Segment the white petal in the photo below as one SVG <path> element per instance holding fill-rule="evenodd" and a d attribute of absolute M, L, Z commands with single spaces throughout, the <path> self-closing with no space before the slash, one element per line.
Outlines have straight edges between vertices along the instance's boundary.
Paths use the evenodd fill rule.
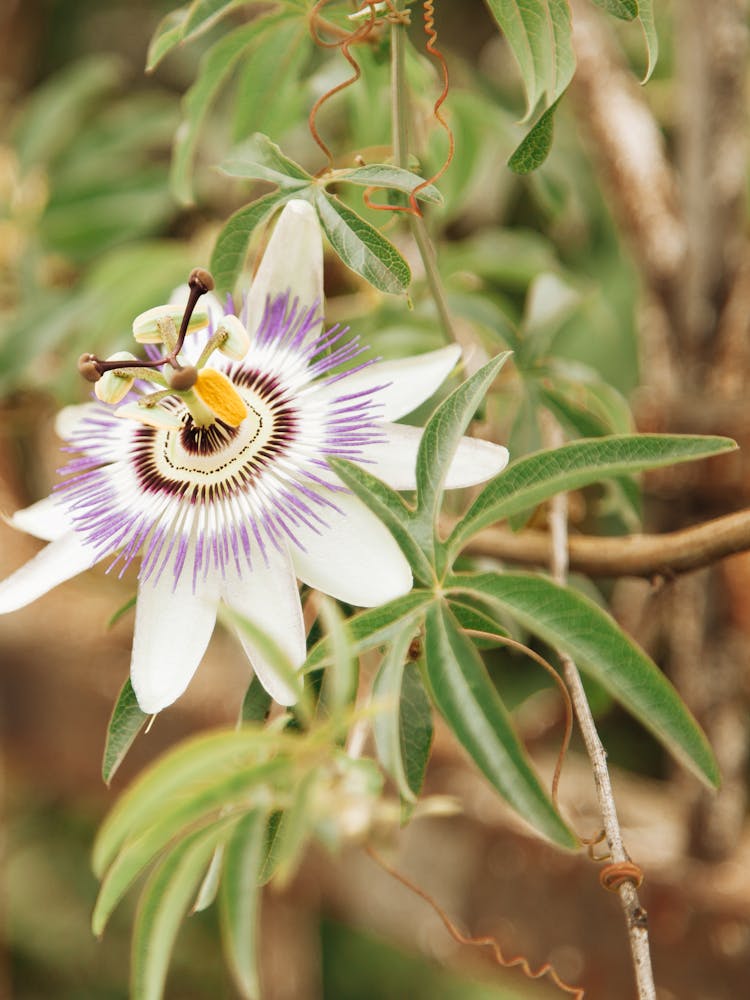
<path fill-rule="evenodd" d="M 418 448 L 424 429 L 400 424 L 386 424 L 379 429 L 386 434 L 386 442 L 368 446 L 364 454 L 366 461 L 363 466 L 394 489 L 407 490 L 416 488 L 416 461 Z M 476 438 L 463 437 L 448 468 L 444 489 L 459 488 L 483 482 L 498 474 L 507 465 L 509 454 L 505 447 Z"/>
<path fill-rule="evenodd" d="M 317 304 L 322 316 L 323 306 L 323 252 L 322 237 L 316 213 L 308 202 L 295 198 L 286 204 L 280 216 L 253 280 L 246 302 L 247 320 L 246 327 L 252 338 L 260 325 L 265 311 L 267 298 L 290 293 L 290 300 L 298 299 L 300 308 L 306 310 Z M 323 320 L 310 331 L 309 340 L 319 335 Z"/>
<path fill-rule="evenodd" d="M 85 404 L 72 405 L 66 406 L 57 413 L 55 420 L 55 430 L 57 435 L 65 441 L 70 440 L 84 418 L 92 415 L 100 409 L 97 404 L 91 403 L 83 403 Z"/>
<path fill-rule="evenodd" d="M 73 530 L 73 525 L 65 508 L 50 496 L 14 513 L 8 520 L 9 524 L 35 537 L 48 541 L 53 541 Z"/>
<path fill-rule="evenodd" d="M 80 539 L 73 531 L 53 541 L 13 574 L 0 583 L 0 614 L 14 611 L 29 604 L 59 584 L 73 577 L 91 567 L 96 562 L 92 549 L 83 545 Z"/>
<path fill-rule="evenodd" d="M 268 567 L 257 554 L 252 570 L 245 570 L 240 576 L 234 568 L 226 570 L 226 579 L 222 585 L 222 597 L 230 608 L 251 621 L 273 639 L 295 668 L 301 666 L 306 657 L 306 637 L 297 582 L 290 556 L 270 549 Z M 249 637 L 238 626 L 237 635 L 263 686 L 276 701 L 286 706 L 296 702 L 296 693 L 281 677 Z"/>
<path fill-rule="evenodd" d="M 373 396 L 373 400 L 385 409 L 378 411 L 386 421 L 394 421 L 409 413 L 434 394 L 456 364 L 461 354 L 461 348 L 456 344 L 417 356 L 376 363 L 320 389 L 319 393 L 328 398 L 334 399 L 339 396 L 361 393 L 373 388 L 383 386 Z"/>
<path fill-rule="evenodd" d="M 210 574 L 205 581 L 199 573 L 194 594 L 192 575 L 192 558 L 189 554 L 176 586 L 171 565 L 167 565 L 159 578 L 139 582 L 131 665 L 131 682 L 141 710 L 149 714 L 158 712 L 171 704 L 185 691 L 203 656 L 214 628 L 219 598 L 217 581 Z"/>
<path fill-rule="evenodd" d="M 344 513 L 325 514 L 331 527 L 321 529 L 320 536 L 309 530 L 299 534 L 307 551 L 292 547 L 292 559 L 298 576 L 307 584 L 342 601 L 361 607 L 376 606 L 408 592 L 413 581 L 409 565 L 390 532 L 355 496 L 336 495 L 335 501 Z"/>

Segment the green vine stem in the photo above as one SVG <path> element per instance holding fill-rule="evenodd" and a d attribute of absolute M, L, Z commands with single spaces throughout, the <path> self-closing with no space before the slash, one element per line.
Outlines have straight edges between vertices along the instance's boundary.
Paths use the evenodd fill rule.
<path fill-rule="evenodd" d="M 406 45 L 405 25 L 394 20 L 391 27 L 392 146 L 395 165 L 408 170 L 409 112 L 409 96 L 405 65 Z M 438 270 L 434 249 L 423 216 L 409 215 L 409 226 L 424 266 L 426 280 L 435 304 L 446 339 L 453 342 L 458 342 L 441 277 Z M 405 6 L 405 0 L 395 0 L 394 6 L 399 13 Z"/>

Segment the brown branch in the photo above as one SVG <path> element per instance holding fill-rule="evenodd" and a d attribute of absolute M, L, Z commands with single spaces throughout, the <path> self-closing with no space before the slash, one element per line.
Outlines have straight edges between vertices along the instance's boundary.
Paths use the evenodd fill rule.
<path fill-rule="evenodd" d="M 626 576 L 651 577 L 657 575 L 672 576 L 710 565 L 730 555 L 750 550 L 750 508 L 682 530 L 658 535 L 638 534 L 621 537 L 572 536 L 567 539 L 570 569 L 593 576 L 621 577 Z M 467 546 L 466 552 L 479 555 L 488 555 L 526 565 L 548 565 L 552 551 L 551 537 L 546 531 L 528 530 L 515 534 L 506 529 L 491 528 L 478 533 Z"/>

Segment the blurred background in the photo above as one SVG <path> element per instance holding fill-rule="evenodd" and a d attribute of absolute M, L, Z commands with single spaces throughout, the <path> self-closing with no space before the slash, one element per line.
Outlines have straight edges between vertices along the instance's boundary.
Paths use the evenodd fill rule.
<path fill-rule="evenodd" d="M 747 3 L 742 0 L 655 2 L 661 51 L 654 78 L 641 89 L 646 53 L 638 26 L 614 22 L 589 2 L 572 3 L 579 72 L 557 115 L 553 152 L 538 173 L 518 178 L 504 164 L 521 137 L 524 101 L 515 64 L 480 0 L 442 0 L 436 21 L 453 80 L 447 106 L 457 153 L 441 184 L 446 204 L 428 217 L 458 328 L 492 354 L 519 334 L 535 346 L 483 416 L 485 432 L 509 442 L 514 457 L 540 447 L 539 408 L 555 402 L 546 379 L 555 372 L 558 411 L 571 435 L 628 429 L 720 433 L 750 444 L 746 399 L 750 270 L 747 242 Z M 144 74 L 150 37 L 170 5 L 156 0 L 2 0 L 0 20 L 0 511 L 6 513 L 48 494 L 62 459 L 51 423 L 58 406 L 87 398 L 74 363 L 83 350 L 105 355 L 126 345 L 133 315 L 164 300 L 194 265 L 207 263 L 217 231 L 254 190 L 221 177 L 214 167 L 243 136 L 263 130 L 313 173 L 324 164 L 305 123 L 312 101 L 346 73 L 337 55 L 315 50 L 305 32 L 290 35 L 284 47 L 260 44 L 226 81 L 197 135 L 190 204 L 188 171 L 170 167 L 172 143 L 201 57 L 227 29 L 221 25 Z M 88 921 L 97 889 L 88 856 L 97 825 L 129 778 L 178 738 L 208 725 L 233 723 L 247 682 L 245 662 L 228 636 L 218 633 L 189 692 L 139 740 L 109 790 L 100 781 L 100 760 L 111 707 L 128 670 L 132 617 L 106 624 L 134 591 L 134 579 L 115 580 L 95 571 L 64 585 L 20 613 L 0 619 L 0 705 L 2 789 L 0 996 L 22 1000 L 115 1000 L 126 997 L 131 908 L 120 909 L 102 942 L 92 939 Z M 618 618 L 668 671 L 710 734 L 724 773 L 723 791 L 711 798 L 665 761 L 655 743 L 593 687 L 590 694 L 610 760 L 627 846 L 647 875 L 641 898 L 649 913 L 659 1000 L 735 1000 L 746 993 L 750 968 L 750 844 L 746 819 L 750 609 L 750 559 L 738 556 L 682 579 L 577 581 L 586 592 L 609 602 Z M 619 901 L 599 888 L 597 867 L 586 856 L 563 856 L 522 829 L 439 726 L 425 790 L 459 797 L 460 815 L 413 822 L 395 846 L 397 864 L 434 895 L 461 927 L 498 937 L 507 955 L 525 954 L 535 968 L 551 960 L 563 977 L 608 1000 L 634 995 Z M 265 1000 L 509 1000 L 560 996 L 558 990 L 497 969 L 490 955 L 454 943 L 429 908 L 354 849 L 335 859 L 313 848 L 292 886 L 264 897 L 262 961 Z M 573 529 L 596 534 L 670 530 L 748 505 L 748 462 L 741 454 L 648 477 L 639 500 L 625 487 L 593 490 L 572 498 Z M 393 220 L 386 229 L 414 265 L 413 305 L 373 292 L 332 257 L 327 262 L 328 319 L 347 322 L 384 357 L 430 350 L 444 342 L 416 255 Z M 386 38 L 357 50 L 363 80 L 324 107 L 318 124 L 342 162 L 390 142 Z M 551 775 L 563 711 L 552 688 L 516 656 L 497 653 L 489 666 L 543 774 Z M 210 910 L 189 920 L 180 937 L 166 995 L 177 1000 L 235 996 L 219 952 L 215 918 Z M 414 55 L 414 145 L 424 152 L 425 174 L 443 160 L 445 141 L 430 114 L 438 88 L 434 65 Z M 562 809 L 584 837 L 599 827 L 589 767 L 575 745 L 561 782 Z M 0 524 L 0 573 L 4 576 L 33 555 L 39 543 Z M 546 286 L 555 292 L 551 317 L 539 306 Z M 411 33 L 416 53 L 424 48 L 417 15 Z M 340 192 L 366 215 L 358 195 Z M 234 24 L 253 15 L 238 7 Z"/>

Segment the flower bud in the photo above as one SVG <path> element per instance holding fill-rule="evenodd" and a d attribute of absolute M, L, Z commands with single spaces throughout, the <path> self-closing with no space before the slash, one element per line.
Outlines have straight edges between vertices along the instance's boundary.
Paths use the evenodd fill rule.
<path fill-rule="evenodd" d="M 222 353 L 235 360 L 243 360 L 250 346 L 250 338 L 244 325 L 237 316 L 229 314 L 223 317 L 216 330 L 216 337 L 226 333 L 226 339 L 220 344 L 219 349 Z"/>
<path fill-rule="evenodd" d="M 152 308 L 138 315 L 133 322 L 133 335 L 138 343 L 160 343 L 164 340 L 159 327 L 159 321 L 171 320 L 175 328 L 175 335 L 181 324 L 184 311 L 183 307 L 175 304 L 168 304 Z M 187 333 L 191 333 L 204 328 L 208 325 L 209 317 L 207 309 L 195 309 L 188 324 Z"/>
<path fill-rule="evenodd" d="M 95 384 L 95 393 L 102 402 L 113 404 L 120 402 L 130 390 L 135 380 L 135 376 L 120 375 L 113 371 L 106 371 Z M 107 359 L 108 362 L 117 361 L 136 361 L 136 357 L 127 351 L 117 352 Z"/>

